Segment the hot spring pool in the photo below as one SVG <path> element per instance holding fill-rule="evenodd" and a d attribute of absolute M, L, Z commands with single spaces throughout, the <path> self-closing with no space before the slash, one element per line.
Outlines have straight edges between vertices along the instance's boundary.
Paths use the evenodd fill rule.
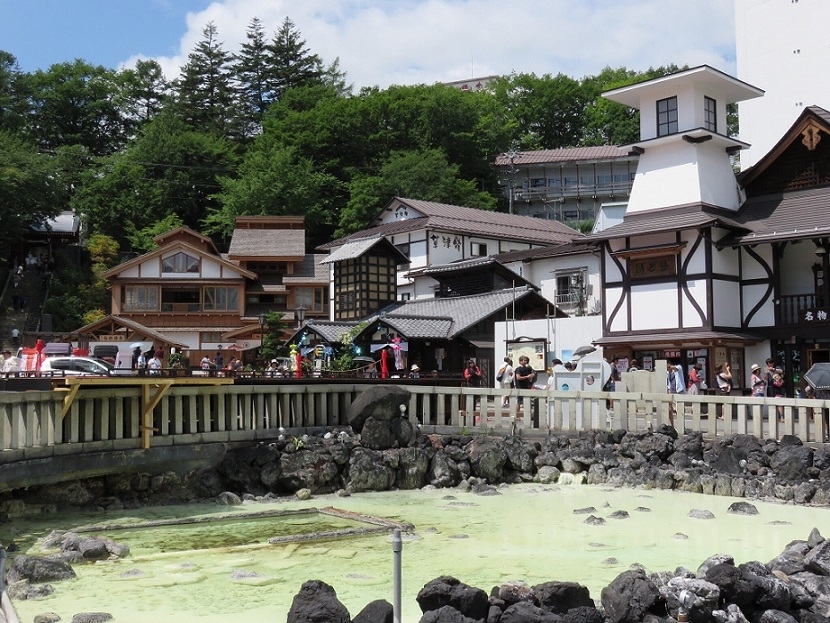
<path fill-rule="evenodd" d="M 422 615 L 414 598 L 426 582 L 445 574 L 487 591 L 501 582 L 520 579 L 532 584 L 553 580 L 574 581 L 588 586 L 593 598 L 620 573 L 638 562 L 651 571 L 673 570 L 680 565 L 694 570 L 712 553 L 729 553 L 739 562 L 754 560 L 768 562 L 792 540 L 807 538 L 812 528 L 827 525 L 830 510 L 751 500 L 760 513 L 751 517 L 727 513 L 728 506 L 741 499 L 670 491 L 622 489 L 582 485 L 565 486 L 525 484 L 499 488 L 500 495 L 482 496 L 448 489 L 317 496 L 310 500 L 243 504 L 239 507 L 195 505 L 76 515 L 59 514 L 37 521 L 18 521 L 0 527 L 0 542 L 16 541 L 27 554 L 41 551 L 36 542 L 54 529 L 69 530 L 93 523 L 133 523 L 161 518 L 231 516 L 207 523 L 92 532 L 129 545 L 132 554 L 123 560 L 74 566 L 78 579 L 54 584 L 57 593 L 43 600 L 14 602 L 22 621 L 31 621 L 39 613 L 56 612 L 66 621 L 79 611 L 106 611 L 114 615 L 116 623 L 194 622 L 207 623 L 284 621 L 292 600 L 304 581 L 319 578 L 332 586 L 353 617 L 370 601 L 382 598 L 392 602 L 392 559 L 391 534 L 268 545 L 269 537 L 318 530 L 339 530 L 352 525 L 346 520 L 300 515 L 287 519 L 234 517 L 261 511 L 331 507 L 415 525 L 414 534 L 405 534 L 402 558 L 404 623 L 416 623 Z M 715 519 L 692 519 L 688 515 L 694 508 L 713 512 Z M 604 525 L 587 525 L 588 514 L 606 519 Z M 628 518 L 611 518 L 616 511 L 627 511 Z M 593 513 L 573 512 L 593 506 Z"/>

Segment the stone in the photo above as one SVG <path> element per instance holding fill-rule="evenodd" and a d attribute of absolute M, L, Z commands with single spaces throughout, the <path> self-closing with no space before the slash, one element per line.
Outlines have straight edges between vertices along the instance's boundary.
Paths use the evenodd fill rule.
<path fill-rule="evenodd" d="M 387 601 L 382 599 L 373 601 L 368 604 L 352 619 L 352 623 L 393 623 L 394 619 L 394 612 L 393 605 Z"/>
<path fill-rule="evenodd" d="M 286 619 L 286 623 L 351 623 L 351 618 L 347 609 L 337 598 L 335 589 L 321 580 L 310 580 L 303 584 L 298 594 L 294 597 Z"/>
<path fill-rule="evenodd" d="M 23 555 L 17 555 L 13 560 L 6 578 L 9 584 L 22 580 L 27 580 L 33 584 L 52 582 L 75 578 L 76 574 L 70 565 L 63 561 L 52 558 Z"/>
<path fill-rule="evenodd" d="M 757 507 L 750 503 L 742 501 L 738 501 L 731 504 L 727 509 L 727 513 L 732 513 L 742 515 L 757 515 L 758 513 Z"/>
<path fill-rule="evenodd" d="M 607 616 L 612 623 L 640 623 L 644 615 L 662 600 L 657 588 L 641 569 L 637 569 L 624 572 L 618 576 L 605 588 L 601 592 L 600 600 Z"/>
<path fill-rule="evenodd" d="M 113 620 L 113 616 L 109 613 L 103 612 L 82 612 L 74 615 L 71 620 L 71 623 L 104 623 Z"/>
<path fill-rule="evenodd" d="M 376 420 L 389 421 L 397 417 L 401 417 L 401 406 L 408 407 L 410 399 L 410 392 L 401 386 L 391 385 L 374 385 L 359 394 L 349 407 L 347 421 L 355 433 L 361 433 L 365 422 L 370 416 Z"/>

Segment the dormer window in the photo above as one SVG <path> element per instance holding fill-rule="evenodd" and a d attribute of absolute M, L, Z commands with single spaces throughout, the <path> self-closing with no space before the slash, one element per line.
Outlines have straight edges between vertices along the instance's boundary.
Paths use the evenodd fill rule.
<path fill-rule="evenodd" d="M 663 99 L 657 101 L 657 137 L 678 133 L 678 118 L 677 97 L 674 96 L 669 98 Z"/>
<path fill-rule="evenodd" d="M 163 265 L 162 270 L 163 273 L 199 273 L 199 259 L 182 252 L 177 253 L 167 257 L 162 260 Z"/>
<path fill-rule="evenodd" d="M 717 109 L 716 100 L 707 96 L 704 96 L 704 129 L 714 132 L 717 132 Z"/>

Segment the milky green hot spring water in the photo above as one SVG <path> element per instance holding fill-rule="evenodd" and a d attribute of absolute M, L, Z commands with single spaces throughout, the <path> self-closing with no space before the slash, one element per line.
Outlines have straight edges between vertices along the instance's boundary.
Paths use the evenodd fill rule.
<path fill-rule="evenodd" d="M 520 579 L 532 584 L 551 580 L 574 581 L 587 585 L 594 599 L 599 599 L 601 589 L 636 562 L 650 571 L 672 571 L 681 565 L 693 570 L 711 554 L 731 553 L 739 563 L 751 560 L 769 561 L 794 539 L 806 539 L 814 526 L 830 537 L 830 510 L 748 500 L 760 511 L 755 517 L 727 513 L 728 506 L 739 499 L 665 491 L 618 489 L 596 486 L 523 485 L 499 488 L 500 495 L 484 496 L 447 490 L 365 493 L 349 497 L 317 496 L 311 500 L 245 504 L 236 508 L 202 505 L 122 511 L 85 515 L 55 515 L 42 522 L 18 521 L 0 526 L 0 542 L 16 541 L 24 551 L 38 551 L 36 541 L 53 529 L 69 529 L 100 522 L 125 523 L 177 516 L 218 515 L 327 506 L 414 524 L 414 535 L 404 535 L 402 616 L 405 623 L 417 623 L 421 614 L 414 597 L 426 582 L 444 574 L 487 591 L 501 582 Z M 305 515 L 282 518 L 227 520 L 206 524 L 92 532 L 129 545 L 132 554 L 123 560 L 74 566 L 78 579 L 55 583 L 56 594 L 43 600 L 15 602 L 21 620 L 30 622 L 37 613 L 56 612 L 66 621 L 79 611 L 105 611 L 113 614 L 117 623 L 179 622 L 224 623 L 231 620 L 269 623 L 285 621 L 293 598 L 304 581 L 319 578 L 332 586 L 353 617 L 370 601 L 382 598 L 392 602 L 392 551 L 390 534 L 268 546 L 268 537 L 314 530 L 335 530 L 355 525 L 337 518 Z M 593 516 L 605 518 L 605 525 L 586 525 L 587 515 L 573 511 L 594 506 Z M 713 512 L 715 519 L 693 519 L 687 516 L 694 508 Z M 611 518 L 616 511 L 627 511 L 629 518 Z"/>

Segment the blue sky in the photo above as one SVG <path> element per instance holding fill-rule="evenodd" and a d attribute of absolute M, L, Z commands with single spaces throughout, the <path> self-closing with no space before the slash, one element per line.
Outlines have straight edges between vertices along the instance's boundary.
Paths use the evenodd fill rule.
<path fill-rule="evenodd" d="M 260 17 L 270 37 L 288 16 L 295 24 L 311 51 L 320 55 L 327 64 L 339 56 L 341 68 L 355 86 L 427 83 L 515 72 L 564 74 L 577 78 L 598 73 L 605 65 L 639 70 L 670 63 L 693 66 L 705 63 L 734 75 L 734 8 L 728 0 L 378 0 L 0 0 L 0 49 L 15 55 L 24 71 L 33 71 L 78 58 L 112 68 L 132 66 L 137 58 L 156 58 L 170 77 L 175 77 L 209 21 L 214 21 L 226 50 L 236 53 L 252 17 Z"/>

